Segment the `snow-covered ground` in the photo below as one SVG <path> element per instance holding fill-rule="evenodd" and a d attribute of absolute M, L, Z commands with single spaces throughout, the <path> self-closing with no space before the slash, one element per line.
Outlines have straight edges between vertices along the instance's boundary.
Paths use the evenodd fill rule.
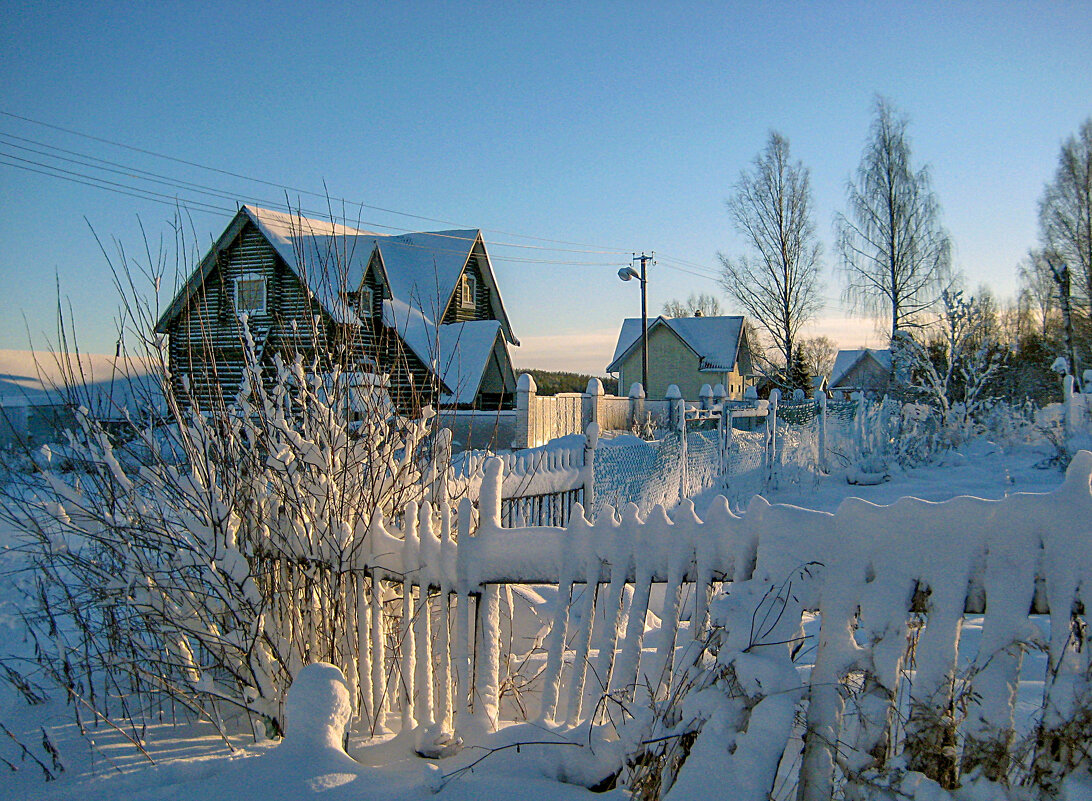
<path fill-rule="evenodd" d="M 579 774 L 579 764 L 569 764 L 565 744 L 548 744 L 503 748 L 517 742 L 554 739 L 526 724 L 497 734 L 487 741 L 496 751 L 468 747 L 456 756 L 433 763 L 413 755 L 412 743 L 399 739 L 372 745 L 354 738 L 350 742 L 351 759 L 323 738 L 293 739 L 292 718 L 289 712 L 289 735 L 283 745 L 255 744 L 248 736 L 226 743 L 210 730 L 196 725 L 174 726 L 167 722 L 140 732 L 117 732 L 106 725 L 88 726 L 86 737 L 80 734 L 58 690 L 49 688 L 50 700 L 32 707 L 0 673 L 0 721 L 14 737 L 0 730 L 0 756 L 17 769 L 9 772 L 0 762 L 0 799 L 235 799 L 256 797 L 268 801 L 275 799 L 508 799 L 555 801 L 561 799 L 626 797 L 619 789 L 604 795 L 558 779 Z M 890 481 L 873 486 L 851 486 L 842 475 L 785 483 L 767 496 L 772 501 L 832 512 L 849 495 L 884 505 L 906 495 L 937 501 L 963 495 L 994 499 L 1016 492 L 1048 492 L 1060 486 L 1064 475 L 1058 469 L 1035 469 L 1048 453 L 1026 445 L 1007 451 L 980 441 L 937 464 L 893 475 Z M 24 592 L 33 587 L 33 576 L 22 571 L 22 556 L 11 550 L 17 535 L 9 526 L 0 528 L 0 568 L 6 573 L 0 585 L 0 657 L 30 660 L 34 654 L 21 619 Z M 19 739 L 59 778 L 43 783 L 42 773 L 14 742 Z M 60 772 L 43 746 L 44 740 L 56 748 Z M 305 704 L 312 713 L 322 705 L 321 692 Z M 698 510 L 703 510 L 710 498 L 695 498 Z M 130 742 L 138 739 L 147 758 Z"/>

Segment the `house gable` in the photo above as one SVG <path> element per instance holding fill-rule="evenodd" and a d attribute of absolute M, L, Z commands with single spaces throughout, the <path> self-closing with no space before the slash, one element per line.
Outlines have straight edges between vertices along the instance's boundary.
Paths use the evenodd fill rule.
<path fill-rule="evenodd" d="M 645 389 L 650 397 L 660 397 L 670 384 L 676 384 L 687 400 L 698 400 L 701 386 L 722 384 L 731 397 L 742 397 L 747 377 L 751 372 L 751 360 L 742 317 L 667 318 L 660 315 L 648 325 L 649 353 L 649 386 Z M 633 384 L 641 381 L 641 340 L 639 319 L 626 319 L 620 332 L 614 358 L 606 370 L 620 374 L 620 390 L 624 392 Z"/>
<path fill-rule="evenodd" d="M 837 354 L 829 385 L 830 390 L 866 390 L 879 391 L 886 387 L 891 375 L 890 351 L 864 348 L 857 350 L 842 350 Z"/>

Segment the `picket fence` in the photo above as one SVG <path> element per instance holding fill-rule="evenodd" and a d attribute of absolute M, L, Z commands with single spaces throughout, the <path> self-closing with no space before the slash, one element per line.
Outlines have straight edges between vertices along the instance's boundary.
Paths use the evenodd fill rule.
<path fill-rule="evenodd" d="M 503 454 L 502 518 L 506 525 L 565 525 L 577 502 L 593 520 L 608 507 L 619 508 L 633 502 L 646 514 L 657 504 L 672 508 L 680 499 L 713 489 L 738 504 L 786 480 L 799 482 L 801 474 L 816 475 L 833 467 L 844 467 L 856 459 L 865 442 L 857 411 L 866 408 L 859 400 L 829 403 L 823 399 L 782 404 L 776 391 L 769 402 L 704 404 L 702 408 L 687 408 L 679 398 L 668 412 L 670 430 L 662 431 L 658 440 L 619 445 L 599 440 L 599 423 L 588 424 L 582 437 L 573 436 L 549 446 Z M 469 487 L 470 497 L 476 497 L 477 479 L 489 454 L 482 452 L 463 455 L 452 475 L 456 487 Z M 740 421 L 762 420 L 758 428 L 751 422 L 744 431 L 736 428 Z"/>
<path fill-rule="evenodd" d="M 849 499 L 833 514 L 771 504 L 757 496 L 741 517 L 719 498 L 701 518 L 686 501 L 670 516 L 659 506 L 643 517 L 633 505 L 590 522 L 577 513 L 566 527 L 505 527 L 501 511 L 503 463 L 493 459 L 485 467 L 478 510 L 465 498 L 457 509 L 414 508 L 401 529 L 375 519 L 362 565 L 374 591 L 357 606 L 360 662 L 357 709 L 380 728 L 395 718 L 415 734 L 419 752 L 429 754 L 501 722 L 502 697 L 511 685 L 511 654 L 503 652 L 502 600 L 510 588 L 549 584 L 558 594 L 542 645 L 544 657 L 537 703 L 523 698 L 527 715 L 557 734 L 594 744 L 597 730 L 617 729 L 629 703 L 661 700 L 709 669 L 709 658 L 735 673 L 744 703 L 737 717 L 713 725 L 703 752 L 720 754 L 724 769 L 751 753 L 758 762 L 732 779 L 742 798 L 767 798 L 793 731 L 794 709 L 806 702 L 801 799 L 830 799 L 834 786 L 875 783 L 898 760 L 949 788 L 976 771 L 996 781 L 1009 781 L 1011 765 L 1000 759 L 1014 744 L 1016 688 L 1020 680 L 1043 682 L 1043 709 L 1030 768 L 1047 785 L 1084 758 L 1072 738 L 1087 736 L 1092 707 L 1092 487 L 1092 452 L 1074 457 L 1062 487 L 1046 495 L 1017 494 L 996 502 L 964 497 L 937 504 L 907 498 L 885 507 Z M 808 684 L 765 692 L 747 671 L 770 677 L 769 663 L 784 662 L 792 679 L 803 617 L 809 611 L 821 617 Z M 960 627 L 968 614 L 983 615 L 981 643 L 974 654 L 961 649 Z M 1026 675 L 1024 652 L 1042 646 L 1049 656 L 1045 675 Z M 698 757 L 676 777 L 679 787 L 710 778 Z M 1029 624 L 1029 613 L 1049 615 L 1042 635 Z M 402 600 L 396 609 L 383 603 L 383 592 L 395 587 Z M 711 600 L 725 591 L 735 605 Z M 645 626 L 651 610 L 659 628 Z M 770 752 L 771 731 L 780 745 Z M 599 714 L 614 702 L 614 715 Z"/>

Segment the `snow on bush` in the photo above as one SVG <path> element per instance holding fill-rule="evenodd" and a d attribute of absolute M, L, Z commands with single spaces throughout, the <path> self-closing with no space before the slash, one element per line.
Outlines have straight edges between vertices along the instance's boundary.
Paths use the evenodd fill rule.
<path fill-rule="evenodd" d="M 147 458 L 143 464 L 124 463 L 115 447 L 116 437 L 83 409 L 77 413 L 79 431 L 70 432 L 68 449 L 77 454 L 81 470 L 62 472 L 43 460 L 40 474 L 8 487 L 5 512 L 25 533 L 38 577 L 37 614 L 29 621 L 41 663 L 75 703 L 78 714 L 128 721 L 135 727 L 165 705 L 177 704 L 217 721 L 239 714 L 261 735 L 282 733 L 284 691 L 305 664 L 322 660 L 338 666 L 344 673 L 353 710 L 379 724 L 368 685 L 372 673 L 382 687 L 383 664 L 373 665 L 368 640 L 384 637 L 386 591 L 368 570 L 393 547 L 383 521 L 403 514 L 441 485 L 430 409 L 414 420 L 394 415 L 384 394 L 349 394 L 355 383 L 327 356 L 261 367 L 253 340 L 247 338 L 245 371 L 238 393 L 213 409 L 172 405 L 172 423 L 155 430 L 130 430 Z"/>

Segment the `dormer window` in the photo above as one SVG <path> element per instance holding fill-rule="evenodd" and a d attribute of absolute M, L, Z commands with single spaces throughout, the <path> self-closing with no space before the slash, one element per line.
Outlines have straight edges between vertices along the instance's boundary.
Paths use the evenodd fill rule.
<path fill-rule="evenodd" d="M 463 276 L 461 284 L 461 290 L 460 305 L 464 308 L 472 308 L 475 306 L 477 283 L 476 276 L 466 271 Z"/>
<path fill-rule="evenodd" d="M 235 311 L 240 314 L 264 314 L 267 309 L 267 278 L 261 273 L 244 273 L 235 281 Z"/>

